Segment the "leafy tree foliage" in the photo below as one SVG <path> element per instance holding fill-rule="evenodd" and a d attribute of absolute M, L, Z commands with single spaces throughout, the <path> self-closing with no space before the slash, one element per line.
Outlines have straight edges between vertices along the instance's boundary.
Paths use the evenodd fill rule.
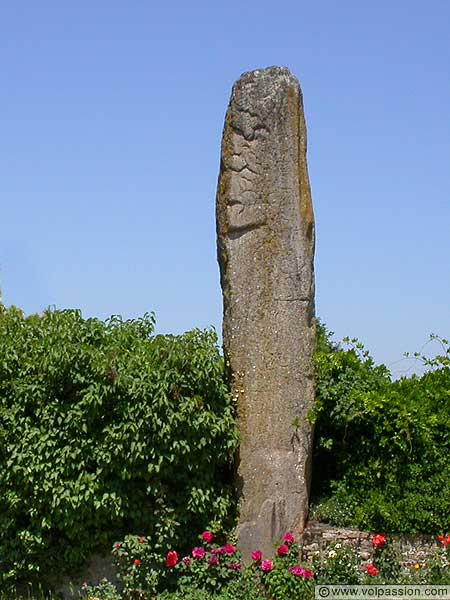
<path fill-rule="evenodd" d="M 313 513 L 316 517 L 342 525 L 355 525 L 363 528 L 402 533 L 425 532 L 434 533 L 445 532 L 450 529 L 450 351 L 448 340 L 441 340 L 443 353 L 431 360 L 416 354 L 429 369 L 422 377 L 415 376 L 392 381 L 385 365 L 375 365 L 369 354 L 357 340 L 344 340 L 346 347 L 334 344 L 329 331 L 319 322 L 316 361 L 317 403 L 312 417 L 316 422 L 316 436 L 313 475 L 313 488 L 316 506 Z"/>
<path fill-rule="evenodd" d="M 169 542 L 182 547 L 198 531 L 214 521 L 225 522 L 234 501 L 229 486 L 231 460 L 237 441 L 232 402 L 223 381 L 223 366 L 214 332 L 195 330 L 180 336 L 155 336 L 153 314 L 130 322 L 114 316 L 104 323 L 96 319 L 84 320 L 77 310 L 51 311 L 27 317 L 15 307 L 0 306 L 0 541 L 0 587 L 9 581 L 63 572 L 77 567 L 93 552 L 109 549 L 112 542 L 128 532 L 144 534 L 156 550 L 165 548 Z"/>

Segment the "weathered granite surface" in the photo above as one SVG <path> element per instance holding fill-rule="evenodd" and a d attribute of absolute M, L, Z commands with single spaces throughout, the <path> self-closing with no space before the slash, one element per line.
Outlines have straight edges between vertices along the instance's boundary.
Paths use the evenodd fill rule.
<path fill-rule="evenodd" d="M 314 221 L 306 159 L 306 132 L 301 91 L 297 79 L 285 68 L 272 67 L 243 74 L 234 85 L 224 124 L 216 208 L 217 214 L 218 256 L 224 305 L 223 339 L 230 384 L 237 403 L 241 439 L 237 477 L 240 502 L 239 544 L 245 558 L 257 547 L 269 556 L 277 539 L 286 531 L 302 531 L 307 518 L 313 429 L 306 416 L 314 401 L 313 356 L 315 334 L 314 325 Z"/>

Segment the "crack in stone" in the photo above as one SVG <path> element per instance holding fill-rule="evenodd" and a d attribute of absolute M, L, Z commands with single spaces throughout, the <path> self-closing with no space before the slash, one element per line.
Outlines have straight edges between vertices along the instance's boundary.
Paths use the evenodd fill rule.
<path fill-rule="evenodd" d="M 265 222 L 259 222 L 261 223 L 256 223 L 243 226 L 239 226 L 231 228 L 228 232 L 228 239 L 235 240 L 240 238 L 246 234 L 261 228 L 265 225 Z"/>
<path fill-rule="evenodd" d="M 237 199 L 233 198 L 229 198 L 227 201 L 227 205 L 229 206 L 233 206 L 238 205 L 244 206 L 244 203 L 241 201 Z"/>

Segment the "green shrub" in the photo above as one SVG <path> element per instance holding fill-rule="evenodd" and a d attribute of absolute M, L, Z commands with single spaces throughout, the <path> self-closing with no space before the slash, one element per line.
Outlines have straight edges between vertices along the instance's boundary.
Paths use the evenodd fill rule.
<path fill-rule="evenodd" d="M 421 377 L 413 377 L 392 382 L 387 367 L 375 365 L 372 359 L 357 340 L 346 340 L 348 345 L 346 349 L 331 343 L 329 331 L 319 325 L 319 337 L 316 358 L 317 404 L 311 416 L 317 422 L 313 473 L 314 517 L 341 525 L 352 525 L 367 529 L 401 533 L 427 532 L 432 533 L 450 529 L 450 385 L 450 375 L 448 342 L 443 341 L 445 353 L 432 360 L 424 359 L 430 370 Z"/>
<path fill-rule="evenodd" d="M 223 535 L 214 536 L 211 531 L 205 531 L 199 536 L 200 540 L 185 557 L 175 549 L 168 550 L 165 555 L 154 553 L 146 543 L 145 538 L 128 539 L 114 545 L 113 554 L 118 558 L 118 576 L 123 584 L 123 598 L 127 600 L 144 600 L 186 598 L 200 599 L 219 598 L 223 600 L 246 598 L 250 600 L 260 600 L 261 597 L 276 600 L 288 600 L 293 597 L 300 598 L 308 598 L 312 596 L 313 586 L 312 580 L 313 572 L 299 564 L 299 548 L 291 533 L 286 533 L 272 560 L 264 560 L 261 551 L 255 550 L 252 554 L 251 564 L 243 564 L 239 551 L 234 543 L 227 542 Z"/>
<path fill-rule="evenodd" d="M 212 331 L 192 331 L 180 336 L 155 336 L 153 315 L 129 322 L 114 316 L 106 322 L 82 318 L 79 310 L 45 311 L 42 316 L 26 317 L 15 307 L 7 309 L 0 305 L 0 458 L 3 466 L 0 475 L 0 588 L 12 581 L 57 575 L 78 567 L 91 553 L 106 551 L 115 540 L 130 532 L 146 536 L 154 551 L 164 550 L 168 544 L 187 545 L 199 529 L 223 525 L 232 513 L 233 500 L 229 485 L 231 460 L 237 441 L 231 398 L 223 382 L 223 362 L 218 352 L 216 334 Z"/>
<path fill-rule="evenodd" d="M 338 585 L 344 584 L 351 585 L 357 585 L 360 581 L 360 576 L 358 570 L 358 566 L 359 560 L 354 551 L 347 545 L 341 542 L 334 542 L 321 551 L 315 556 L 313 561 L 314 567 L 314 576 L 316 584 L 323 584 L 327 585 L 331 584 Z"/>
<path fill-rule="evenodd" d="M 103 579 L 99 584 L 93 585 L 83 584 L 81 591 L 82 598 L 86 600 L 121 600 L 121 595 L 113 584 L 106 579 Z"/>
<path fill-rule="evenodd" d="M 259 590 L 255 582 L 250 573 L 246 572 L 239 579 L 228 584 L 219 591 L 215 592 L 196 587 L 189 587 L 185 588 L 181 591 L 163 593 L 157 596 L 157 600 L 249 600 L 268 600 L 267 595 L 262 594 Z"/>

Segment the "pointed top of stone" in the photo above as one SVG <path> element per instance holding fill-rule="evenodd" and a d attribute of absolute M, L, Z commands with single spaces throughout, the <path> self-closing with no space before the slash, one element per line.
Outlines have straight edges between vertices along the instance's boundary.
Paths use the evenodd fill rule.
<path fill-rule="evenodd" d="M 245 78 L 278 78 L 291 79 L 298 83 L 297 79 L 290 71 L 287 67 L 274 66 L 270 66 L 262 69 L 257 69 L 250 71 L 244 72 L 236 83 L 240 81 Z"/>
<path fill-rule="evenodd" d="M 249 88 L 258 95 L 269 96 L 276 92 L 277 87 L 283 89 L 287 86 L 293 86 L 298 89 L 299 85 L 298 79 L 291 73 L 287 67 L 272 66 L 262 69 L 257 69 L 252 71 L 244 72 L 234 84 L 231 99 L 232 102 L 235 95 L 240 93 L 245 88 Z"/>

